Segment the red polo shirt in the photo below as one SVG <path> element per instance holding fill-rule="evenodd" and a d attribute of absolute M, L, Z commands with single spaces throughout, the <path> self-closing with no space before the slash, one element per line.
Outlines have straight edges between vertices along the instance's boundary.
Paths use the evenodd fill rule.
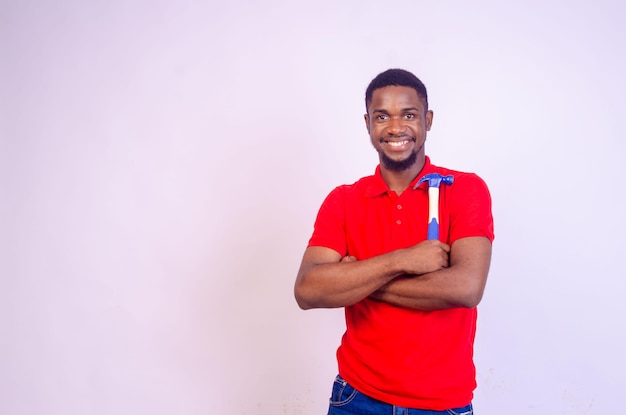
<path fill-rule="evenodd" d="M 476 385 L 473 358 L 473 346 L 476 324 L 476 309 L 459 308 L 428 312 L 400 308 L 381 302 L 366 299 L 345 308 L 346 330 L 337 354 L 340 375 L 358 390 L 371 397 L 394 405 L 413 408 L 440 410 L 464 406 L 471 402 Z M 412 189 L 418 179 L 431 172 L 454 176 L 454 183 L 450 185 L 441 184 L 439 206 L 440 240 L 450 245 L 459 238 L 482 235 L 492 241 L 494 237 L 490 194 L 483 180 L 473 173 L 464 173 L 434 166 L 426 156 L 426 164 L 413 183 L 399 196 L 388 188 L 377 166 L 375 175 L 362 178 L 354 184 L 336 187 L 326 198 L 319 211 L 309 246 L 321 246 L 331 248 L 343 256 L 352 255 L 361 260 L 416 244 L 426 239 L 428 218 L 428 199 L 427 184 L 423 183 L 416 189 Z"/>

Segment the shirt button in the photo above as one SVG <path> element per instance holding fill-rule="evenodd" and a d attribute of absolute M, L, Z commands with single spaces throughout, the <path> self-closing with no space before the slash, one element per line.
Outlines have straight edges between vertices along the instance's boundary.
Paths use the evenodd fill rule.
<path fill-rule="evenodd" d="M 397 209 L 401 210 L 402 209 L 402 205 L 398 204 L 397 207 Z"/>
<path fill-rule="evenodd" d="M 400 220 L 398 220 L 395 222 L 399 225 L 403 224 L 402 223 L 402 221 Z"/>

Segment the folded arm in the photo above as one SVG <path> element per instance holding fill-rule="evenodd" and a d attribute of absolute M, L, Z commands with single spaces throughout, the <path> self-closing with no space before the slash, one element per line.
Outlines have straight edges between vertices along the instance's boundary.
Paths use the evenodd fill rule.
<path fill-rule="evenodd" d="M 453 243 L 450 250 L 450 267 L 422 275 L 401 277 L 391 280 L 374 292 L 370 298 L 402 307 L 427 311 L 461 307 L 471 308 L 477 306 L 482 297 L 486 283 L 491 257 L 491 242 L 485 237 L 468 237 L 457 240 Z"/>
<path fill-rule="evenodd" d="M 369 296 L 399 276 L 406 274 L 420 274 L 443 269 L 449 265 L 448 253 L 451 247 L 438 241 L 425 241 L 409 248 L 401 249 L 360 261 L 353 257 L 342 258 L 341 254 L 329 248 L 312 246 L 306 249 L 296 280 L 294 291 L 296 299 L 300 307 L 304 309 L 315 308 L 332 308 L 349 306 Z M 381 293 L 390 293 L 384 289 Z"/>

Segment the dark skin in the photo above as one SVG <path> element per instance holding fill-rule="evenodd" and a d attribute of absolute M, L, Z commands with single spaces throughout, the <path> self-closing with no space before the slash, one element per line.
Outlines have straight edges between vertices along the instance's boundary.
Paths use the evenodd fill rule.
<path fill-rule="evenodd" d="M 367 298 L 407 308 L 428 311 L 461 307 L 475 307 L 481 300 L 485 286 L 491 258 L 491 243 L 486 237 L 470 237 L 458 239 L 450 246 L 439 241 L 426 240 L 408 248 L 393 251 L 363 260 L 350 256 L 345 257 L 330 248 L 312 246 L 306 249 L 296 280 L 294 291 L 297 302 L 302 309 L 346 307 Z M 412 87 L 388 86 L 374 91 L 365 116 L 366 125 L 372 144 L 379 154 L 382 177 L 390 189 L 400 195 L 417 176 L 425 164 L 424 144 L 433 119 L 433 112 L 427 109 L 426 102 Z M 385 161 L 400 162 L 410 159 L 411 154 L 417 155 L 414 162 L 400 170 Z"/>

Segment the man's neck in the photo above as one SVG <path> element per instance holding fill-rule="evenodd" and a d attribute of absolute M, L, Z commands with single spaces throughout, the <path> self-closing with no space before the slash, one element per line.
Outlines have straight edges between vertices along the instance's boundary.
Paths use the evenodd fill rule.
<path fill-rule="evenodd" d="M 383 179 L 389 188 L 391 190 L 395 192 L 399 195 L 408 188 L 411 183 L 417 176 L 425 165 L 425 160 L 423 159 L 418 161 L 409 168 L 401 171 L 387 170 L 381 162 L 381 174 Z"/>

